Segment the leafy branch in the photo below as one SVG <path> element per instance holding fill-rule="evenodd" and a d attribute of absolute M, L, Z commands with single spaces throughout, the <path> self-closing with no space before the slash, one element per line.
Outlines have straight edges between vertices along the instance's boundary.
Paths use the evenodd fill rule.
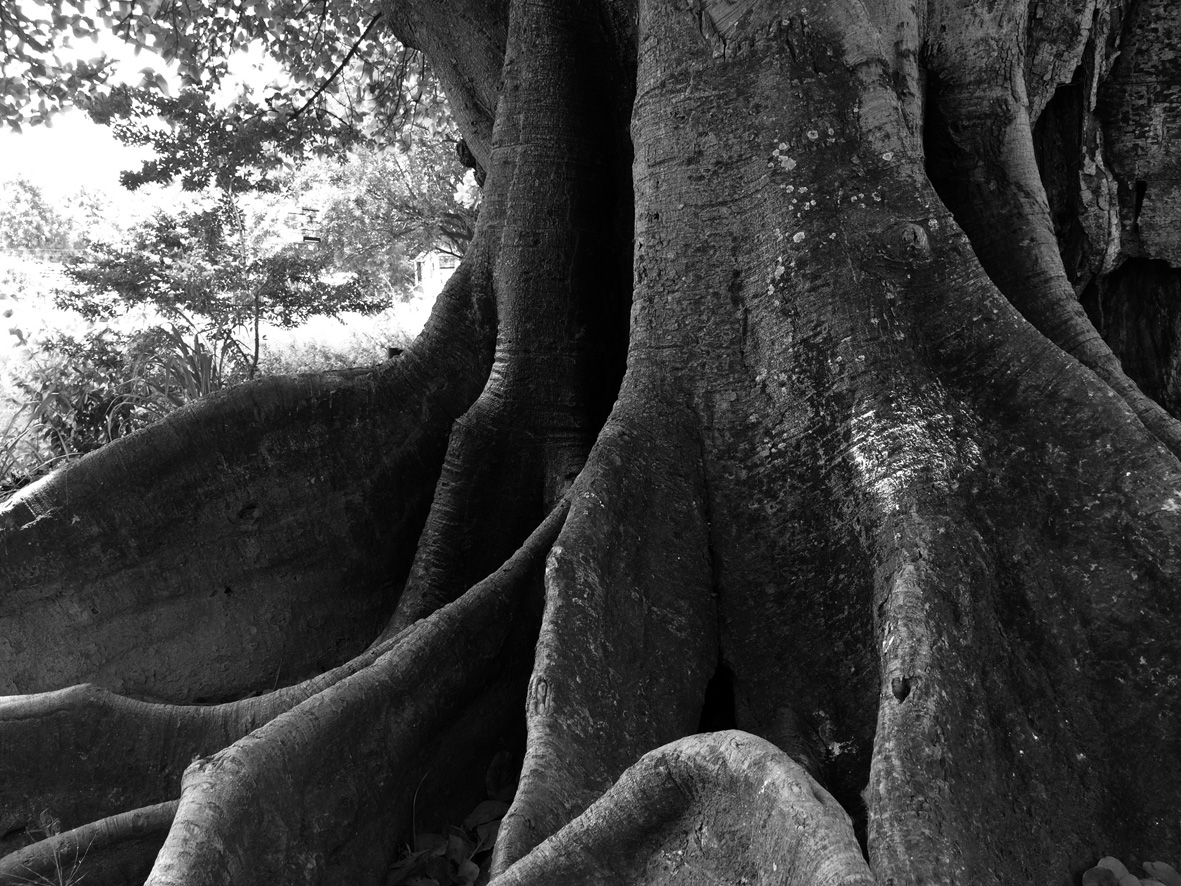
<path fill-rule="evenodd" d="M 310 98 L 290 115 L 289 120 L 293 121 L 297 119 L 320 98 L 327 88 L 333 84 L 355 56 L 360 47 L 368 37 L 380 19 L 382 14 L 378 12 L 372 18 L 358 40 L 353 43 L 345 57 L 327 78 L 322 81 Z"/>

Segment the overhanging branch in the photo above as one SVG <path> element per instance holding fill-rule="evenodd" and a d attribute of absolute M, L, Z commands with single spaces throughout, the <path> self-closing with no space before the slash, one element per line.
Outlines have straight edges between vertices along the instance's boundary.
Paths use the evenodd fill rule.
<path fill-rule="evenodd" d="M 314 104 L 323 93 L 345 69 L 374 28 L 383 14 L 379 11 L 370 20 L 360 37 L 355 41 L 342 61 L 332 73 L 320 85 L 306 103 L 299 108 L 291 115 L 290 120 L 296 120 L 310 107 Z"/>

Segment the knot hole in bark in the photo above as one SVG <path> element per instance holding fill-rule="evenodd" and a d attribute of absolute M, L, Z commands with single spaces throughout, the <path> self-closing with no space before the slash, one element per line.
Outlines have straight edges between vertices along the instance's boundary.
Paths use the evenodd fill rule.
<path fill-rule="evenodd" d="M 550 702 L 548 681 L 543 678 L 538 678 L 532 685 L 530 693 L 530 705 L 534 713 L 539 715 L 543 715 L 548 712 L 550 706 Z"/>
<path fill-rule="evenodd" d="M 913 223 L 906 223 L 902 228 L 900 236 L 905 250 L 910 254 L 917 254 L 924 258 L 930 258 L 930 246 L 927 234 L 923 227 Z"/>
<path fill-rule="evenodd" d="M 880 253 L 889 264 L 912 266 L 927 264 L 932 260 L 930 243 L 926 230 L 922 225 L 906 221 L 892 226 L 880 237 Z"/>
<path fill-rule="evenodd" d="M 911 683 L 909 677 L 905 676 L 891 678 L 891 691 L 895 698 L 900 702 L 904 702 L 909 695 L 911 690 Z"/>

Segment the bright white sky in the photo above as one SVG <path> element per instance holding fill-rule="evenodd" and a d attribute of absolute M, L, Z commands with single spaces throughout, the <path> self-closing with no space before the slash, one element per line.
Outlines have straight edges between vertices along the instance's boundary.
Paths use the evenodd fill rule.
<path fill-rule="evenodd" d="M 23 176 L 42 188 L 50 199 L 74 193 L 81 187 L 109 193 L 117 198 L 128 193 L 119 186 L 119 172 L 136 167 L 151 151 L 126 147 L 117 141 L 106 127 L 95 124 L 81 111 L 70 111 L 53 118 L 51 126 L 26 127 L 20 134 L 0 128 L 0 180 Z M 113 78 L 114 82 L 139 83 L 143 68 L 150 67 L 168 76 L 168 68 L 159 56 L 144 50 L 137 55 L 125 44 L 111 36 L 94 43 L 82 40 L 76 47 L 76 54 L 84 59 L 104 52 L 119 61 Z M 259 55 L 242 55 L 231 64 L 230 82 L 246 82 L 257 88 L 279 76 L 277 63 L 261 63 Z M 170 85 L 175 88 L 178 81 L 170 77 Z"/>
<path fill-rule="evenodd" d="M 0 176 L 7 179 L 22 176 L 37 184 L 50 198 L 65 196 L 84 186 L 88 189 L 111 192 L 119 189 L 119 172 L 134 167 L 151 152 L 137 151 L 120 144 L 105 127 L 92 123 L 83 112 L 71 111 L 56 118 L 51 129 L 44 126 L 30 127 L 20 134 L 0 129 Z"/>

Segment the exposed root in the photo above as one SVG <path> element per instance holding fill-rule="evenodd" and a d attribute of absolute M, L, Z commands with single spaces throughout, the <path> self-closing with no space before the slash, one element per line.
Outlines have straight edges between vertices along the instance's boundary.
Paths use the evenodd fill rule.
<path fill-rule="evenodd" d="M 512 683 L 522 660 L 519 648 L 530 636 L 514 630 L 514 618 L 529 583 L 521 580 L 541 546 L 535 543 L 526 556 L 472 588 L 465 596 L 399 635 L 395 647 L 369 666 L 315 696 L 212 757 L 195 762 L 185 774 L 178 816 L 148 882 L 154 885 L 230 883 L 239 878 L 257 881 L 350 877 L 355 882 L 372 882 L 388 868 L 408 818 L 416 780 L 406 777 L 418 769 L 448 726 L 498 678 Z M 561 519 L 557 515 L 538 532 L 552 533 Z M 502 702 L 497 710 L 512 710 Z"/>
<path fill-rule="evenodd" d="M 142 882 L 147 876 L 170 827 L 178 804 L 175 800 L 118 814 L 62 833 L 52 835 L 23 849 L 0 858 L 0 886 L 72 886 L 85 880 L 86 886 L 124 886 Z"/>
<path fill-rule="evenodd" d="M 745 733 L 730 731 L 691 736 L 650 752 L 624 773 L 616 784 L 580 816 L 492 881 L 497 886 L 528 886 L 545 883 L 761 883 L 792 886 L 870 886 L 876 882 L 863 859 L 845 811 L 800 766 L 768 742 Z"/>
<path fill-rule="evenodd" d="M 625 395 L 574 488 L 571 514 L 546 567 L 547 603 L 527 705 L 528 748 L 517 796 L 501 827 L 493 869 L 501 870 L 584 810 L 642 753 L 694 730 L 700 716 L 704 687 L 716 664 L 717 632 L 710 574 L 708 534 L 697 439 L 678 410 L 650 398 Z"/>
<path fill-rule="evenodd" d="M 409 563 L 437 476 L 451 424 L 479 394 L 491 359 L 491 328 L 478 305 L 490 284 L 469 268 L 448 287 L 420 340 L 395 362 L 369 372 L 265 379 L 211 397 L 109 446 L 23 490 L 0 510 L 0 695 L 43 691 L 91 681 L 123 693 L 166 701 L 220 700 L 304 678 L 346 660 L 370 642 L 384 620 Z"/>
<path fill-rule="evenodd" d="M 288 710 L 371 665 L 385 654 L 414 643 L 421 629 L 415 627 L 377 643 L 350 662 L 307 681 L 263 696 L 215 706 L 179 706 L 151 704 L 121 697 L 90 684 L 50 693 L 0 700 L 0 833 L 20 833 L 37 827 L 39 817 L 46 811 L 68 828 L 178 795 L 183 771 L 195 757 L 208 755 L 224 748 Z M 568 509 L 563 501 L 504 565 L 479 586 L 488 594 L 522 588 L 557 536 Z M 15 849 L 20 836 L 0 844 L 0 851 Z"/>
<path fill-rule="evenodd" d="M 178 795 L 182 771 L 197 754 L 214 752 L 243 734 L 223 708 L 189 708 L 148 704 L 120 697 L 89 684 L 55 692 L 0 700 L 0 833 L 38 829 L 39 819 L 47 815 L 68 830 L 126 810 L 165 801 Z M 0 850 L 12 851 L 16 844 L 7 840 Z"/>
<path fill-rule="evenodd" d="M 448 454 L 436 492 L 428 523 L 404 591 L 383 636 L 392 636 L 455 599 L 480 576 L 489 573 L 520 541 L 543 509 L 541 474 L 542 450 L 517 431 L 512 411 L 502 408 L 497 395 L 483 398 L 453 426 Z"/>
<path fill-rule="evenodd" d="M 524 581 L 528 572 L 541 562 L 553 545 L 566 520 L 570 507 L 570 499 L 568 494 L 562 498 L 545 519 L 533 531 L 520 547 L 478 587 L 493 581 L 504 587 L 513 586 Z M 384 650 L 398 637 L 411 630 L 417 621 L 406 627 L 399 627 L 395 619 L 372 646 L 372 651 Z"/>
<path fill-rule="evenodd" d="M 915 432 L 896 416 L 867 412 L 856 459 L 875 470 L 863 476 L 866 491 L 879 499 L 871 544 L 875 560 L 874 601 L 881 682 L 868 803 L 870 861 L 879 878 L 902 882 L 1007 883 L 1061 878 L 1099 845 L 1148 858 L 1177 843 L 1177 822 L 1167 811 L 1181 776 L 1168 736 L 1176 729 L 1177 687 L 1155 675 L 1178 655 L 1175 633 L 1160 628 L 1174 621 L 1179 525 L 1170 490 L 1181 489 L 1181 472 L 1114 396 L 1101 397 L 1095 377 L 1069 362 L 1055 377 L 1054 398 L 1038 397 L 1046 382 L 1036 374 L 1014 392 L 999 371 L 993 384 L 967 392 L 945 370 L 939 379 L 963 417 L 944 466 L 937 450 L 874 448 L 872 442 Z M 977 367 L 1014 362 L 977 341 L 970 345 Z M 1135 528 L 1123 508 L 1134 500 Z"/>
<path fill-rule="evenodd" d="M 47 812 L 68 829 L 125 810 L 156 803 L 179 794 L 183 771 L 194 759 L 220 750 L 282 713 L 366 667 L 397 646 L 401 637 L 380 642 L 349 662 L 306 681 L 260 696 L 215 706 L 185 706 L 148 703 L 120 696 L 89 683 L 53 692 L 0 699 L 0 834 L 36 828 L 40 816 Z M 541 559 L 535 554 L 510 561 L 508 582 L 521 580 L 521 572 Z M 14 848 L 12 840 L 0 840 L 0 852 Z"/>

